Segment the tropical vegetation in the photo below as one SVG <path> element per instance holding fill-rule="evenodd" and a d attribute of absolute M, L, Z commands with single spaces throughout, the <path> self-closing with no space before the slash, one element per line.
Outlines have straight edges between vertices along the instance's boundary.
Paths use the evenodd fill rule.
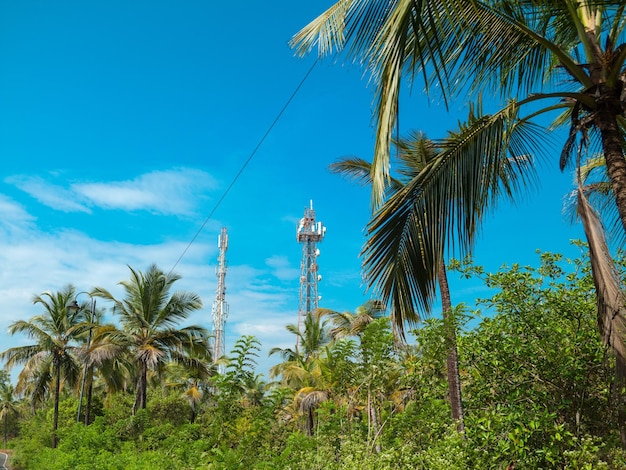
<path fill-rule="evenodd" d="M 419 306 L 427 311 L 443 257 L 452 239 L 462 256 L 470 252 L 480 219 L 499 199 L 500 194 L 516 197 L 519 189 L 527 186 L 542 148 L 535 144 L 545 139 L 548 131 L 527 125 L 534 119 L 551 117 L 550 130 L 560 130 L 563 137 L 562 151 L 556 153 L 560 169 L 573 166 L 579 175 L 588 158 L 600 153 L 608 177 L 613 208 L 617 211 L 622 228 L 626 230 L 626 161 L 624 157 L 624 128 L 626 61 L 624 2 L 584 0 L 543 1 L 485 0 L 402 1 L 340 0 L 299 32 L 291 43 L 303 55 L 317 45 L 321 57 L 337 51 L 364 65 L 373 80 L 376 96 L 376 143 L 370 172 L 374 218 L 369 228 L 370 241 L 366 245 L 364 263 L 371 270 L 366 282 L 391 300 L 394 316 L 410 317 Z M 390 173 L 390 148 L 397 125 L 403 81 L 412 81 L 421 76 L 429 96 L 436 89 L 448 104 L 458 98 L 489 96 L 496 111 L 476 122 L 456 147 L 444 148 L 400 194 L 386 201 L 387 208 L 379 209 L 385 199 Z M 595 291 L 598 299 L 598 323 L 600 336 L 616 358 L 615 375 L 626 385 L 626 298 L 596 210 L 589 204 L 580 176 L 577 180 L 578 211 L 589 245 Z M 409 246 L 415 246 L 415 256 L 403 258 L 413 271 L 419 271 L 398 295 L 389 284 L 390 224 L 411 212 L 410 226 L 422 230 L 413 236 Z M 618 423 L 626 446 L 626 413 Z M 512 128 L 522 124 L 528 129 L 516 138 Z M 507 152 L 516 157 L 503 166 Z"/>
<path fill-rule="evenodd" d="M 210 374 L 199 374 L 195 361 L 182 362 L 177 354 L 167 353 L 163 366 L 150 369 L 145 407 L 136 408 L 139 367 L 131 365 L 137 356 L 134 349 L 114 349 L 131 360 L 130 366 L 120 359 L 123 374 L 128 374 L 126 389 L 108 389 L 104 368 L 94 367 L 94 394 L 90 423 L 76 422 L 79 391 L 73 382 L 63 379 L 57 396 L 52 385 L 32 407 L 32 392 L 1 398 L 13 412 L 5 415 L 13 468 L 85 469 L 152 468 L 166 461 L 171 467 L 192 469 L 283 468 L 375 469 L 559 468 L 564 469 L 596 468 L 619 469 L 626 465 L 626 454 L 620 442 L 617 383 L 613 371 L 614 361 L 597 333 L 597 308 L 586 244 L 579 242 L 581 256 L 572 260 L 553 253 L 539 253 L 536 267 L 511 265 L 490 274 L 470 258 L 450 262 L 448 274 L 482 281 L 486 295 L 472 306 L 457 305 L 449 312 L 457 329 L 458 362 L 463 395 L 465 432 L 460 434 L 451 416 L 446 364 L 447 358 L 446 325 L 442 318 L 428 318 L 406 333 L 408 342 L 399 342 L 389 315 L 378 301 L 371 301 L 351 312 L 315 311 L 300 334 L 301 351 L 275 350 L 280 362 L 271 371 L 272 382 L 268 382 L 256 366 L 261 345 L 255 337 L 242 336 L 231 349 L 221 374 L 206 355 L 202 360 Z M 77 337 L 69 341 L 65 348 L 78 356 L 77 371 L 92 364 L 87 353 L 77 354 L 83 341 Z M 11 388 L 8 374 L 2 377 L 2 390 Z M 182 352 L 185 345 L 174 343 L 172 351 Z M 619 258 L 620 273 L 624 273 L 625 260 Z M 88 322 L 76 328 L 85 333 Z M 112 325 L 97 326 L 107 332 Z M 57 377 L 54 366 L 48 375 Z"/>
<path fill-rule="evenodd" d="M 92 309 L 77 306 L 73 286 L 33 297 L 42 314 L 11 324 L 10 334 L 25 334 L 33 344 L 11 348 L 0 354 L 9 369 L 21 366 L 14 389 L 8 374 L 0 375 L 0 395 L 5 444 L 12 447 L 14 468 L 155 468 L 163 466 L 194 469 L 397 469 L 559 469 L 626 468 L 626 298 L 623 287 L 626 262 L 620 251 L 611 250 L 601 220 L 602 211 L 614 212 L 626 232 L 626 171 L 624 125 L 626 69 L 625 6 L 622 1 L 424 0 L 340 0 L 293 38 L 292 44 L 302 55 L 317 46 L 321 56 L 337 51 L 365 66 L 375 86 L 376 141 L 372 163 L 356 158 L 339 162 L 332 167 L 372 186 L 372 216 L 362 254 L 365 280 L 375 299 L 349 313 L 320 309 L 307 313 L 301 326 L 287 325 L 297 347 L 270 350 L 279 361 L 266 376 L 257 367 L 260 342 L 250 335 L 239 338 L 219 368 L 211 354 L 209 332 L 198 326 L 181 324 L 203 305 L 197 293 L 171 291 L 179 276 L 150 265 L 144 273 L 129 266 L 131 279 L 121 282 L 125 297 L 117 298 L 103 286 L 91 290 Z M 586 230 L 579 257 L 567 260 L 557 253 L 539 253 L 536 266 L 504 265 L 496 272 L 487 272 L 471 258 L 471 249 L 482 220 L 504 196 L 513 200 L 537 178 L 537 161 L 550 155 L 544 141 L 552 130 L 564 138 L 557 164 L 575 170 L 576 213 Z M 447 103 L 468 96 L 469 119 L 446 136 L 435 140 L 418 133 L 399 139 L 398 114 L 403 83 L 422 79 L 430 97 L 436 89 Z M 473 305 L 452 305 L 447 280 L 451 272 L 483 282 L 485 295 Z M 95 308 L 95 298 L 105 301 L 114 321 L 105 325 Z M 599 160 L 606 178 L 592 185 L 587 177 Z M 437 294 L 442 300 L 441 318 L 431 315 Z M 602 194 L 610 206 L 593 206 L 595 194 Z M 483 113 L 481 96 L 490 96 L 491 111 Z M 85 386 L 88 394 L 84 420 L 80 420 Z M 391 171 L 392 147 L 396 152 L 398 169 Z"/>

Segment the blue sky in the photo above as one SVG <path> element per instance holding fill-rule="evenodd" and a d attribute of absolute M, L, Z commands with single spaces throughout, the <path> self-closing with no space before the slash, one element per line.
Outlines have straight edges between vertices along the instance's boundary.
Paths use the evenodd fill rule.
<path fill-rule="evenodd" d="M 40 313 L 31 303 L 33 295 L 72 284 L 81 292 L 99 285 L 121 295 L 117 282 L 128 278 L 128 265 L 143 270 L 153 262 L 165 271 L 173 269 L 182 276 L 176 288 L 198 292 L 206 305 L 188 321 L 211 328 L 211 305 L 216 293 L 217 236 L 223 226 L 229 230 L 227 292 L 230 314 L 227 324 L 227 352 L 241 334 L 255 335 L 263 343 L 259 370 L 263 371 L 278 359 L 265 357 L 268 349 L 295 345 L 283 326 L 297 322 L 301 246 L 296 242 L 296 225 L 310 201 L 327 231 L 319 250 L 321 306 L 341 311 L 354 309 L 370 298 L 362 286 L 359 255 L 369 214 L 369 192 L 329 172 L 327 166 L 341 157 L 354 156 L 371 159 L 374 132 L 371 116 L 373 94 L 358 67 L 329 59 L 319 62 L 218 207 L 216 206 L 313 63 L 315 57 L 297 58 L 287 44 L 292 35 L 333 3 L 329 1 L 214 2 L 114 1 L 102 2 L 9 0 L 0 4 L 0 152 L 3 156 L 0 183 L 0 343 L 3 349 L 30 341 L 6 334 L 9 323 Z M 537 249 L 575 254 L 568 241 L 582 234 L 562 213 L 562 197 L 570 188 L 570 175 L 558 172 L 558 155 L 542 169 L 542 187 L 515 206 L 502 205 L 488 221 L 474 253 L 477 261 L 492 270 L 505 263 L 534 264 Z M 435 139 L 466 116 L 464 100 L 452 104 L 449 111 L 425 98 L 418 83 L 402 103 L 401 133 L 419 128 Z M 480 293 L 480 286 L 451 276 L 454 302 L 469 302 Z"/>

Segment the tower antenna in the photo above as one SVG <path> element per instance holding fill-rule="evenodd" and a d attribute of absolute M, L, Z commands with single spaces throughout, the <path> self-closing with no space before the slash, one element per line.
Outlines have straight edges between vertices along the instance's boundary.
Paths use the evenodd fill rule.
<path fill-rule="evenodd" d="M 218 264 L 216 271 L 218 282 L 216 293 L 216 297 L 213 303 L 212 311 L 213 331 L 213 362 L 216 363 L 225 353 L 225 325 L 228 315 L 228 305 L 225 299 L 226 288 L 225 281 L 227 268 L 226 263 L 226 252 L 228 248 L 228 237 L 226 228 L 222 228 L 221 233 L 218 238 L 218 245 L 219 249 Z M 220 373 L 223 373 L 223 366 L 219 364 L 218 369 Z"/>
<path fill-rule="evenodd" d="M 305 208 L 303 217 L 299 222 L 296 235 L 298 241 L 302 246 L 301 274 L 300 279 L 299 305 L 298 316 L 298 331 L 302 332 L 301 328 L 305 317 L 317 308 L 320 297 L 318 294 L 318 281 L 322 279 L 318 272 L 317 257 L 320 253 L 316 245 L 324 238 L 326 227 L 320 222 L 315 220 L 315 212 L 313 209 L 313 202 L 311 199 L 309 208 Z M 298 350 L 299 342 L 299 337 L 296 346 L 296 351 Z"/>

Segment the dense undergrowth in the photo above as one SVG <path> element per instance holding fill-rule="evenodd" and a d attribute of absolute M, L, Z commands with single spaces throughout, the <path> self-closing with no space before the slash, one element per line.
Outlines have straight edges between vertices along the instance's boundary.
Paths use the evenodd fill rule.
<path fill-rule="evenodd" d="M 497 274 L 485 274 L 480 267 L 458 262 L 453 267 L 465 276 L 480 276 L 494 295 L 478 302 L 475 312 L 461 306 L 455 308 L 466 433 L 460 434 L 450 419 L 445 370 L 445 349 L 442 320 L 429 319 L 413 332 L 410 346 L 398 346 L 386 317 L 370 322 L 359 337 L 329 342 L 309 357 L 282 367 L 275 383 L 267 384 L 254 370 L 258 343 L 252 337 L 242 337 L 231 353 L 228 368 L 201 386 L 202 398 L 193 411 L 180 388 L 173 387 L 165 376 L 157 377 L 148 392 L 148 407 L 132 416 L 133 392 L 109 394 L 95 387 L 91 424 L 76 423 L 77 396 L 67 389 L 59 407 L 58 448 L 50 448 L 53 416 L 50 400 L 33 412 L 25 409 L 7 422 L 14 469 L 229 469 L 506 469 L 626 469 L 626 454 L 621 447 L 617 412 L 619 394 L 614 382 L 613 361 L 601 343 L 597 328 L 594 291 L 585 260 L 563 260 L 559 255 L 542 254 L 539 268 L 515 266 L 502 268 Z"/>

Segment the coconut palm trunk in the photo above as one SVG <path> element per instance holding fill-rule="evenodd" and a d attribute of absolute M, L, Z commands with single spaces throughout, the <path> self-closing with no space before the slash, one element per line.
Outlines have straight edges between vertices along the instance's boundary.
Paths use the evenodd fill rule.
<path fill-rule="evenodd" d="M 597 121 L 600 132 L 603 150 L 605 157 L 607 172 L 610 178 L 613 192 L 621 221 L 626 232 L 626 162 L 622 150 L 623 139 L 621 138 L 615 113 L 610 111 L 610 106 L 608 103 L 605 108 L 600 110 Z"/>
<path fill-rule="evenodd" d="M 60 359 L 55 358 L 55 380 L 54 403 L 53 432 L 52 437 L 52 448 L 56 448 L 57 444 L 57 435 L 59 412 L 59 397 L 60 393 L 61 371 Z"/>
<path fill-rule="evenodd" d="M 5 412 L 3 417 L 4 431 L 4 447 L 6 450 L 7 446 L 8 428 L 8 410 L 4 410 Z"/>
<path fill-rule="evenodd" d="M 88 373 L 89 377 L 87 393 L 87 397 L 85 414 L 84 421 L 85 425 L 89 424 L 91 419 L 90 414 L 92 402 L 93 390 L 93 367 L 89 367 Z"/>
<path fill-rule="evenodd" d="M 458 354 L 456 336 L 456 327 L 455 320 L 452 313 L 452 305 L 446 270 L 443 260 L 439 267 L 438 281 L 441 295 L 446 347 L 447 357 L 446 361 L 447 367 L 447 377 L 452 417 L 457 426 L 457 430 L 465 437 L 464 430 L 464 418 L 458 361 Z"/>
<path fill-rule="evenodd" d="M 148 367 L 145 361 L 140 361 L 140 370 L 138 374 L 137 381 L 135 402 L 133 408 L 133 415 L 140 409 L 145 409 L 147 404 L 147 371 Z"/>
<path fill-rule="evenodd" d="M 306 418 L 306 435 L 309 436 L 313 436 L 314 434 L 314 412 L 313 408 L 309 408 L 307 411 Z"/>
<path fill-rule="evenodd" d="M 616 379 L 615 382 L 615 386 L 614 401 L 616 405 L 617 413 L 618 425 L 620 436 L 620 441 L 623 449 L 626 449 L 626 392 L 625 394 L 626 386 L 626 382 L 625 378 L 626 370 L 624 370 L 624 364 L 620 361 L 616 361 L 615 374 Z"/>
<path fill-rule="evenodd" d="M 378 438 L 379 434 L 379 424 L 376 402 L 375 396 L 372 396 L 372 392 L 368 389 L 368 405 L 369 427 L 370 428 L 369 433 L 373 442 L 373 446 L 374 450 L 377 454 L 381 453 L 382 449 L 380 442 Z"/>

